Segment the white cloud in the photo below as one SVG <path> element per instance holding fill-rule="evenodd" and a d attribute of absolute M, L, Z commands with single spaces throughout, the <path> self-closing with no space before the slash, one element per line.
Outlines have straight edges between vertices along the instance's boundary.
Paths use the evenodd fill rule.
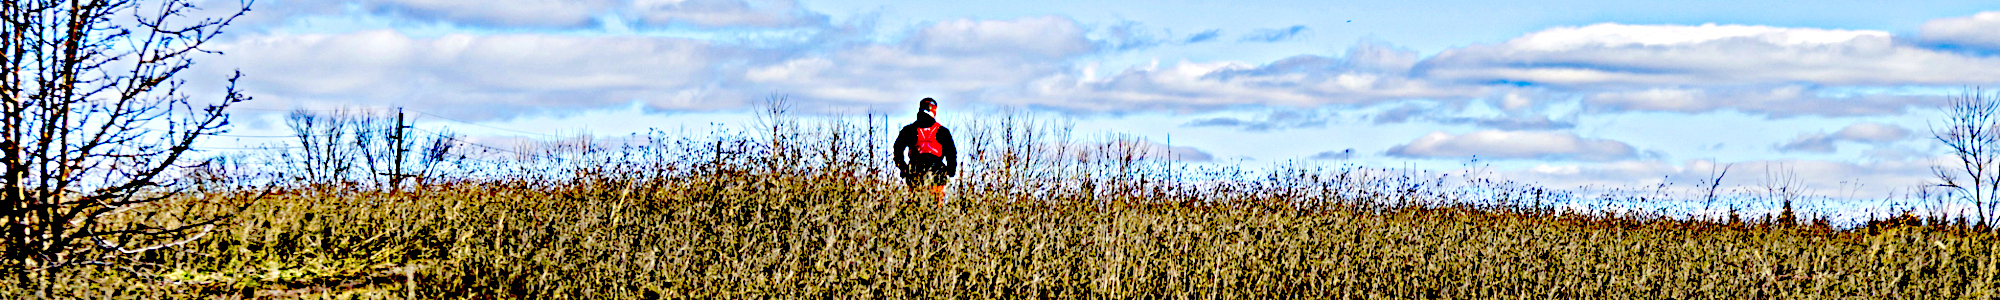
<path fill-rule="evenodd" d="M 1575 115 L 1570 115 L 1560 120 L 1540 113 L 1517 109 L 1504 116 L 1488 116 L 1470 117 L 1454 116 L 1459 112 L 1463 112 L 1463 108 L 1442 107 L 1419 105 L 1412 103 L 1406 103 L 1374 114 L 1369 117 L 1374 124 L 1387 124 L 1426 121 L 1440 124 L 1473 125 L 1481 128 L 1507 130 L 1551 130 L 1570 129 L 1575 127 Z"/>
<path fill-rule="evenodd" d="M 1635 89 L 1614 89 L 1591 92 L 1583 97 L 1582 102 L 1591 112 L 1660 111 L 1695 113 L 1728 110 L 1779 117 L 1806 115 L 1839 116 L 1890 115 L 1901 114 L 1911 108 L 1935 105 L 1941 98 L 1933 97 L 1884 95 L 1861 95 L 1846 97 L 1825 97 L 1814 87 L 1795 85 L 1783 85 L 1768 87 L 1663 87 Z"/>
<path fill-rule="evenodd" d="M 1873 93 L 1845 94 L 1828 91 L 1848 87 L 1979 84 L 2000 81 L 2000 57 L 1975 56 L 1905 44 L 1887 32 L 1714 24 L 1697 26 L 1602 24 L 1544 30 L 1501 43 L 1451 49 L 1425 59 L 1412 52 L 1364 42 L 1349 50 L 1345 58 L 1301 55 L 1259 66 L 1240 62 L 1186 62 L 1130 68 L 1105 77 L 1063 72 L 1036 79 L 1025 93 L 993 101 L 1085 110 L 1190 110 L 1262 105 L 1273 106 L 1366 105 L 1407 101 L 1484 99 L 1509 111 L 1509 119 L 1534 122 L 1483 122 L 1458 116 L 1437 115 L 1425 120 L 1446 121 L 1506 129 L 1562 129 L 1572 125 L 1527 113 L 1544 108 L 1551 102 L 1581 101 L 1583 113 L 1612 113 L 1632 111 L 1663 111 L 1695 114 L 1719 111 L 1736 111 L 1773 117 L 1894 115 L 1940 103 L 1940 97 Z"/>
<path fill-rule="evenodd" d="M 714 27 L 724 27 L 739 26 L 773 28 L 818 26 L 827 24 L 827 16 L 806 10 L 795 0 L 630 0 L 629 6 L 625 7 L 625 12 L 634 15 L 636 19 L 649 24 L 666 24 L 683 23 Z"/>
<path fill-rule="evenodd" d="M 640 37 L 585 37 L 533 34 L 493 35 L 449 35 L 432 38 L 416 38 L 392 31 L 370 31 L 344 34 L 274 35 L 247 37 L 216 47 L 231 54 L 218 59 L 219 69 L 240 68 L 248 75 L 246 85 L 266 103 L 279 106 L 402 105 L 452 108 L 444 111 L 477 113 L 487 116 L 509 116 L 522 109 L 595 108 L 623 105 L 632 101 L 663 103 L 695 93 L 715 84 L 717 66 L 739 55 L 702 41 L 674 38 Z M 657 107 L 682 109 L 734 105 L 715 103 L 690 103 L 691 107 Z"/>
<path fill-rule="evenodd" d="M 1049 61 L 1024 60 L 1018 57 L 974 56 L 953 56 L 912 53 L 908 48 L 874 45 L 847 50 L 824 57 L 813 56 L 796 58 L 773 64 L 753 67 L 743 75 L 747 83 L 766 87 L 770 90 L 837 103 L 900 103 L 924 97 L 935 97 L 941 100 L 954 101 L 977 99 L 988 91 L 1017 86 L 1024 80 L 1060 69 L 1060 63 Z"/>
<path fill-rule="evenodd" d="M 218 49 L 238 54 L 225 57 L 226 64 L 243 67 L 266 100 L 377 105 L 398 101 L 422 102 L 434 105 L 480 104 L 495 107 L 494 115 L 507 115 L 524 108 L 598 108 L 638 101 L 660 110 L 735 108 L 764 93 L 778 93 L 827 102 L 830 106 L 902 102 L 931 95 L 952 101 L 986 99 L 983 95 L 1018 91 L 1029 80 L 1065 71 L 1066 59 L 1095 50 L 1080 26 L 1066 18 L 1042 17 L 999 21 L 962 20 L 942 22 L 923 28 L 902 43 L 852 45 L 825 53 L 784 54 L 750 45 L 726 45 L 693 39 L 623 36 L 596 37 L 541 34 L 454 35 L 417 39 L 392 30 L 336 34 L 273 34 L 239 39 Z"/>
<path fill-rule="evenodd" d="M 644 24 L 664 25 L 673 24 L 687 24 L 708 27 L 744 27 L 777 28 L 819 26 L 828 23 L 825 15 L 806 10 L 795 0 L 523 0 L 501 1 L 477 0 L 356 0 L 352 1 L 289 1 L 260 4 L 249 20 L 258 23 L 268 23 L 296 16 L 342 14 L 351 6 L 365 13 L 420 21 L 496 27 L 524 27 L 575 28 L 595 25 L 600 17 L 615 15 Z"/>
<path fill-rule="evenodd" d="M 594 24 L 597 16 L 613 11 L 622 5 L 621 0 L 526 0 L 504 1 L 468 0 L 355 0 L 351 1 L 293 1 L 259 2 L 248 16 L 250 24 L 265 24 L 280 23 L 293 17 L 313 15 L 336 15 L 344 13 L 351 7 L 364 13 L 397 17 L 411 20 L 502 27 L 581 27 Z M 232 3 L 236 1 L 214 1 L 210 3 Z"/>
<path fill-rule="evenodd" d="M 899 43 L 854 46 L 827 54 L 791 58 L 787 61 L 755 66 L 743 78 L 759 87 L 837 103 L 898 103 L 919 97 L 975 101 L 989 104 L 1024 105 L 1067 110 L 1104 111 L 1215 109 L 1243 105 L 1279 105 L 1305 107 L 1332 104 L 1365 104 L 1421 97 L 1464 97 L 1481 93 L 1483 89 L 1465 86 L 1437 86 L 1405 76 L 1418 57 L 1414 52 L 1373 44 L 1358 45 L 1344 58 L 1303 55 L 1260 66 L 1236 62 L 1184 62 L 1131 68 L 1099 78 L 1092 67 L 1077 68 L 1077 59 L 1101 50 L 1102 42 L 1088 39 L 1088 32 L 1072 20 L 1056 16 L 1008 20 L 954 20 L 929 24 Z"/>
<path fill-rule="evenodd" d="M 1847 126 L 1832 134 L 1821 133 L 1803 134 L 1786 143 L 1776 146 L 1776 150 L 1787 152 L 1797 151 L 1806 152 L 1831 153 L 1837 150 L 1836 142 L 1845 141 L 1874 143 L 1878 144 L 1902 140 L 1909 137 L 1910 131 L 1902 127 L 1894 125 L 1870 122 L 1862 122 Z"/>
<path fill-rule="evenodd" d="M 1166 66 L 1155 65 L 1131 68 L 1103 78 L 1067 73 L 1060 73 L 1035 80 L 1025 96 L 999 102 L 1018 103 L 1087 110 L 1121 110 L 1150 109 L 1171 110 L 1210 109 L 1249 105 L 1308 107 L 1323 105 L 1363 105 L 1412 99 L 1461 98 L 1477 97 L 1489 91 L 1486 87 L 1438 83 L 1406 76 L 1417 55 L 1413 52 L 1364 42 L 1350 49 L 1343 58 L 1308 55 L 1295 56 L 1260 66 L 1237 62 L 1181 62 Z"/>
<path fill-rule="evenodd" d="M 1194 120 L 1183 124 L 1183 126 L 1194 127 L 1238 127 L 1243 130 L 1250 131 L 1265 131 L 1301 128 L 1325 128 L 1336 115 L 1304 110 L 1272 110 L 1258 118 L 1252 119 L 1228 117 L 1219 117 Z"/>
<path fill-rule="evenodd" d="M 1303 25 L 1295 25 L 1290 27 L 1280 28 L 1257 29 L 1245 35 L 1239 40 L 1245 42 L 1256 42 L 1267 43 L 1278 42 L 1292 39 L 1307 31 L 1307 27 Z"/>
<path fill-rule="evenodd" d="M 1833 136 L 1846 140 L 1868 142 L 1888 142 L 1902 140 L 1908 138 L 1911 131 L 1900 126 L 1895 125 L 1871 122 L 1862 122 L 1847 126 L 1836 132 Z"/>
<path fill-rule="evenodd" d="M 528 0 L 504 1 L 427 0 L 377 0 L 360 2 L 363 6 L 372 11 L 408 14 L 421 19 L 454 21 L 479 25 L 576 27 L 591 24 L 594 17 L 611 9 L 618 4 L 613 0 Z"/>
<path fill-rule="evenodd" d="M 1651 111 L 1695 113 L 1730 110 L 1776 117 L 1892 115 L 1939 103 L 1935 97 L 1870 94 L 1837 97 L 1823 95 L 1823 89 L 1862 86 L 2000 82 L 2000 57 L 1970 56 L 1900 44 L 1888 32 L 1731 25 L 1596 25 L 1547 29 L 1501 43 L 1450 49 L 1427 59 L 1416 52 L 1365 40 L 1338 56 L 1299 55 L 1263 64 L 1232 61 L 1189 61 L 1157 63 L 1100 73 L 1094 55 L 1118 51 L 1122 44 L 1067 17 L 1052 16 L 1002 20 L 957 19 L 923 24 L 898 41 L 830 40 L 826 36 L 873 30 L 828 26 L 823 16 L 789 0 L 610 0 L 495 2 L 452 0 L 367 0 L 353 5 L 419 19 L 513 27 L 578 26 L 608 14 L 626 16 L 640 23 L 767 27 L 805 26 L 831 30 L 799 41 L 736 43 L 650 37 L 506 34 L 417 39 L 379 32 L 320 35 L 260 35 L 238 44 L 282 48 L 236 60 L 272 63 L 248 68 L 272 93 L 323 99 L 335 94 L 357 101 L 395 101 L 399 98 L 490 99 L 508 107 L 558 107 L 557 94 L 582 107 L 641 100 L 657 110 L 733 108 L 761 95 L 780 93 L 828 107 L 851 108 L 929 97 L 963 102 L 1102 112 L 1211 110 L 1261 106 L 1308 108 L 1331 105 L 1351 107 L 1413 101 L 1467 103 L 1480 98 L 1507 111 L 1504 117 L 1465 117 L 1463 104 L 1405 119 L 1513 130 L 1572 128 L 1574 123 L 1539 111 L 1580 101 L 1582 114 Z M 285 40 L 341 40 L 310 45 L 277 45 Z M 478 46 L 448 47 L 451 41 L 478 42 Z M 1111 26 L 1111 37 L 1136 25 Z"/>
<path fill-rule="evenodd" d="M 939 22 L 920 29 L 907 43 L 917 52 L 933 54 L 969 55 L 1011 55 L 1032 54 L 1047 58 L 1064 58 L 1094 50 L 1091 42 L 1085 38 L 1086 31 L 1070 18 L 1051 16 L 1010 20 L 982 20 L 962 19 Z"/>
<path fill-rule="evenodd" d="M 220 58 L 216 70 L 239 68 L 252 75 L 247 83 L 270 106 L 411 105 L 450 106 L 459 111 L 478 111 L 487 116 L 505 116 L 545 109 L 591 109 L 640 102 L 655 110 L 695 110 L 739 107 L 769 93 L 786 94 L 832 106 L 899 103 L 926 96 L 952 101 L 973 102 L 992 98 L 987 94 L 1018 93 L 1028 81 L 1066 71 L 1067 59 L 1093 51 L 1094 44 L 1074 21 L 1058 16 L 995 21 L 956 20 L 932 24 L 899 43 L 847 45 L 826 52 L 812 51 L 796 52 L 683 38 L 628 36 L 584 36 L 545 34 L 446 35 L 439 37 L 414 37 L 395 31 L 382 30 L 339 34 L 270 34 L 243 37 L 216 48 L 233 54 Z M 477 105 L 483 109 L 465 110 L 464 105 Z"/>
<path fill-rule="evenodd" d="M 1971 16 L 1931 20 L 1923 24 L 1920 28 L 1920 35 L 1922 39 L 1929 42 L 1989 49 L 2000 50 L 2000 11 L 1990 11 L 1976 14 Z"/>
<path fill-rule="evenodd" d="M 988 99 L 988 95 L 1017 91 L 1029 80 L 1065 71 L 1066 59 L 1092 50 L 1092 44 L 1084 36 L 1085 31 L 1071 20 L 1056 16 L 1004 21 L 956 20 L 936 23 L 918 30 L 916 34 L 900 44 L 875 44 L 852 46 L 824 55 L 809 55 L 751 67 L 743 75 L 744 85 L 813 99 L 850 104 L 901 103 L 924 97 L 932 97 L 948 101 Z"/>
<path fill-rule="evenodd" d="M 1832 153 L 1836 151 L 1835 138 L 1822 133 L 1817 134 L 1802 134 L 1790 141 L 1774 147 L 1777 150 L 1784 152 L 1803 152 Z"/>
<path fill-rule="evenodd" d="M 1441 131 L 1433 132 L 1408 143 L 1390 148 L 1386 154 L 1393 156 L 1417 158 L 1448 158 L 1479 157 L 1501 159 L 1581 160 L 1588 161 L 1611 161 L 1637 157 L 1634 148 L 1622 142 L 1604 139 L 1581 138 L 1573 133 L 1544 131 L 1515 131 L 1485 130 L 1459 135 L 1453 135 Z"/>
<path fill-rule="evenodd" d="M 2000 81 L 2000 58 L 1970 56 L 1901 44 L 1888 32 L 1863 30 L 1840 30 L 1737 25 L 1630 25 L 1606 23 L 1580 27 L 1559 27 L 1525 35 L 1500 44 L 1478 45 L 1446 50 L 1419 65 L 1419 72 L 1435 78 L 1484 83 L 1496 82 L 1527 83 L 1587 88 L 1656 86 L 1726 86 L 1810 83 L 1825 85 L 1941 85 L 1976 84 Z"/>
<path fill-rule="evenodd" d="M 1192 44 L 1212 41 L 1220 37 L 1221 33 L 1220 29 L 1210 29 L 1189 36 L 1181 41 L 1185 44 Z"/>

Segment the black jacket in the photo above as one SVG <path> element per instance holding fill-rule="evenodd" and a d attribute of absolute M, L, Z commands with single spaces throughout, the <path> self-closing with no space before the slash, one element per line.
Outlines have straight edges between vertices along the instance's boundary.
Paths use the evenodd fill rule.
<path fill-rule="evenodd" d="M 918 129 L 927 128 L 936 123 L 934 119 L 927 115 L 920 114 L 917 121 L 903 127 L 893 143 L 894 159 L 897 166 L 905 175 L 919 171 L 942 171 L 947 177 L 956 174 L 957 163 L 955 146 L 948 128 L 940 126 L 936 134 L 936 138 L 941 147 L 943 156 L 941 157 L 918 151 L 915 147 L 919 139 Z M 907 150 L 908 159 L 904 158 Z"/>

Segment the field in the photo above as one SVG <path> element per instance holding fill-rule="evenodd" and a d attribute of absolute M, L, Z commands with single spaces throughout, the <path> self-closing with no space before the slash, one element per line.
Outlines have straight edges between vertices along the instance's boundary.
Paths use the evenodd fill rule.
<path fill-rule="evenodd" d="M 1707 219 L 1656 213 L 1576 210 L 1574 204 L 1590 197 L 1483 179 L 1352 167 L 1297 167 L 1265 172 L 1179 166 L 1148 157 L 1137 140 L 1112 136 L 1093 143 L 1073 142 L 1063 130 L 1010 119 L 966 128 L 969 163 L 944 205 L 905 190 L 886 170 L 869 125 L 777 119 L 762 131 L 697 138 L 660 138 L 634 146 L 549 151 L 535 158 L 460 163 L 454 173 L 397 186 L 370 181 L 304 182 L 228 169 L 194 193 L 147 209 L 217 207 L 188 214 L 236 214 L 204 239 L 104 266 L 81 266 L 7 279 L 10 298 L 656 299 L 867 298 L 1458 298 L 1817 299 L 1826 298 L 1983 299 L 1994 297 L 2000 262 L 1993 232 L 1931 218 L 1897 219 L 1858 228 L 1760 215 Z"/>

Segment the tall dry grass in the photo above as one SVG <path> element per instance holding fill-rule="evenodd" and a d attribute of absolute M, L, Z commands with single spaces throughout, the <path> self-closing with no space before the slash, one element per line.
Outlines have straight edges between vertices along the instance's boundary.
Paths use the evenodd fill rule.
<path fill-rule="evenodd" d="M 222 171 L 207 187 L 178 201 L 248 204 L 227 226 L 197 242 L 118 265 L 80 267 L 13 277 L 2 288 L 10 298 L 419 298 L 485 299 L 882 298 L 1756 298 L 1990 298 L 1998 265 L 1992 231 L 1920 220 L 1848 231 L 1762 216 L 1712 220 L 1645 212 L 1572 210 L 1588 197 L 1512 183 L 1395 170 L 1299 167 L 1257 172 L 1227 167 L 1191 167 L 1160 158 L 1147 141 L 1113 135 L 1082 138 L 1058 123 L 1026 117 L 1004 118 L 962 127 L 968 172 L 954 183 L 948 204 L 940 206 L 904 189 L 885 167 L 888 122 L 796 119 L 774 110 L 761 125 L 704 137 L 655 135 L 606 146 L 571 146 L 524 149 L 459 164 L 460 174 L 430 177 L 398 190 L 366 182 L 304 182 L 248 169 Z"/>

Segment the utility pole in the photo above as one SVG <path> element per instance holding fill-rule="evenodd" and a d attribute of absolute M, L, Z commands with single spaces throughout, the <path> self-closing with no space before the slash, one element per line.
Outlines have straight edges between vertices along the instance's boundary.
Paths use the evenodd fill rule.
<path fill-rule="evenodd" d="M 397 115 L 396 131 L 393 148 L 394 150 L 392 172 L 396 174 L 392 180 L 392 188 L 399 188 L 400 181 L 402 180 L 404 175 L 403 158 L 406 151 L 405 146 L 406 142 L 405 121 L 403 109 L 399 107 Z"/>
<path fill-rule="evenodd" d="M 404 172 L 403 162 L 405 154 L 409 150 L 407 146 L 407 129 L 411 128 L 405 121 L 403 108 L 397 108 L 396 124 L 393 132 L 389 139 L 391 140 L 392 160 L 392 165 L 389 172 L 380 174 L 389 177 L 392 191 L 400 190 L 400 182 L 407 178 L 412 176 Z"/>

